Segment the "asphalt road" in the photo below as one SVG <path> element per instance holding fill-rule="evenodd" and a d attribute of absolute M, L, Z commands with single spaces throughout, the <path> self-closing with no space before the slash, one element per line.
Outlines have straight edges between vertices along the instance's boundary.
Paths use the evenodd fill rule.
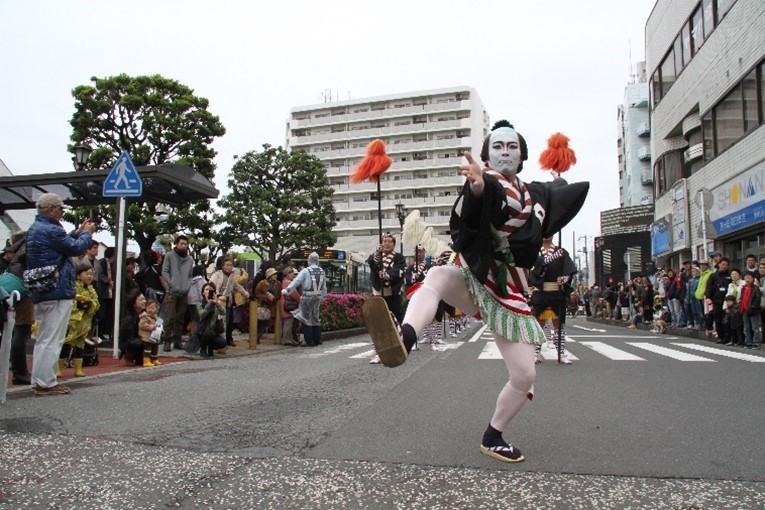
<path fill-rule="evenodd" d="M 765 352 L 716 346 L 711 342 L 600 325 L 577 319 L 570 322 L 568 351 L 578 359 L 568 367 L 548 360 L 539 365 L 535 400 L 525 406 L 505 436 L 524 451 L 526 463 L 509 465 L 481 455 L 477 447 L 507 373 L 478 323 L 441 353 L 425 347 L 396 370 L 367 364 L 370 341 L 364 336 L 326 342 L 319 348 L 293 348 L 230 359 L 192 361 L 74 382 L 71 396 L 36 398 L 29 393 L 15 393 L 0 409 L 0 508 L 689 508 L 765 508 L 765 456 L 761 431 L 765 420 Z"/>

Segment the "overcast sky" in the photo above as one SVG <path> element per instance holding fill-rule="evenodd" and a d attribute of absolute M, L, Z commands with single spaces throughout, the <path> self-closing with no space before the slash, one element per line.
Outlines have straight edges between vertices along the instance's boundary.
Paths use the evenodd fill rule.
<path fill-rule="evenodd" d="M 573 230 L 577 236 L 599 234 L 599 211 L 619 207 L 616 141 L 617 108 L 636 62 L 644 59 L 644 25 L 656 0 L 506 1 L 406 1 L 368 2 L 295 0 L 286 2 L 168 0 L 72 1 L 2 0 L 0 6 L 0 157 L 15 175 L 72 170 L 71 155 L 65 152 L 71 132 L 69 121 L 74 111 L 71 90 L 97 76 L 159 74 L 179 81 L 210 101 L 209 111 L 219 116 L 228 133 L 215 143 L 217 171 L 215 183 L 222 192 L 235 157 L 265 144 L 284 145 L 289 108 L 322 102 L 321 93 L 328 88 L 340 100 L 463 85 L 475 87 L 493 121 L 507 117 L 528 141 L 530 158 L 521 176 L 527 180 L 549 180 L 547 173 L 539 171 L 537 159 L 549 136 L 558 130 L 569 136 L 579 162 L 566 176 L 571 181 L 591 181 L 590 198 L 577 218 L 564 232 L 564 246 L 570 247 Z"/>

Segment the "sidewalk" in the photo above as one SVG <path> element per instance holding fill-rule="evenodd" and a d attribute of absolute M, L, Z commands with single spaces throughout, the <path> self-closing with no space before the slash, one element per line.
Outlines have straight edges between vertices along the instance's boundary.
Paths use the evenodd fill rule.
<path fill-rule="evenodd" d="M 162 365 L 155 367 L 146 367 L 131 365 L 126 365 L 124 359 L 114 359 L 112 347 L 103 347 L 99 349 L 98 365 L 83 367 L 84 377 L 73 377 L 73 368 L 64 368 L 58 381 L 67 385 L 80 382 L 129 371 L 161 369 L 164 365 L 169 364 L 200 361 L 213 362 L 217 359 L 230 359 L 236 357 L 268 354 L 292 349 L 297 351 L 305 348 L 275 344 L 272 334 L 267 335 L 255 349 L 249 349 L 248 334 L 238 332 L 233 335 L 236 345 L 216 352 L 216 358 L 210 359 L 202 357 L 198 354 L 188 354 L 183 350 L 174 348 L 171 352 L 163 352 L 160 346 L 159 359 Z M 367 333 L 364 328 L 350 330 L 327 332 L 322 335 L 323 341 Z M 28 385 L 16 386 L 11 383 L 12 375 L 9 370 L 7 392 L 9 396 L 22 392 L 31 392 L 32 387 Z M 32 352 L 34 340 L 28 347 L 27 365 L 30 373 L 32 366 Z"/>

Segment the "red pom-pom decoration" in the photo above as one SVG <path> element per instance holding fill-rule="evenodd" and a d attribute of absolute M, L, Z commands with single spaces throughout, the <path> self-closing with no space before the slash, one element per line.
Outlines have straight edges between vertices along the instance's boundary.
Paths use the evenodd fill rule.
<path fill-rule="evenodd" d="M 575 152 L 568 147 L 569 138 L 561 133 L 554 133 L 548 140 L 548 148 L 543 151 L 539 158 L 539 162 L 543 169 L 555 171 L 559 174 L 568 170 L 572 165 L 576 164 L 576 159 Z"/>
<path fill-rule="evenodd" d="M 386 153 L 386 148 L 385 144 L 382 140 L 376 139 L 371 142 L 367 147 L 367 154 L 359 163 L 354 170 L 350 178 L 351 183 L 359 183 L 368 180 L 371 182 L 378 182 L 380 177 L 392 164 L 392 159 Z"/>

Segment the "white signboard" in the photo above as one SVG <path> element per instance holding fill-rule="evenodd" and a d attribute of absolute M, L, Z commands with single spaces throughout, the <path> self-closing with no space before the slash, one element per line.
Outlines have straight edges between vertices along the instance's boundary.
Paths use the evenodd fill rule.
<path fill-rule="evenodd" d="M 710 220 L 720 236 L 761 223 L 765 221 L 765 160 L 728 181 L 724 184 L 712 190 L 713 203 L 710 208 Z"/>
<path fill-rule="evenodd" d="M 685 179 L 680 179 L 673 187 L 671 191 L 671 195 L 673 199 L 672 212 L 672 251 L 677 251 L 690 248 L 690 240 L 687 193 L 687 183 Z"/>

